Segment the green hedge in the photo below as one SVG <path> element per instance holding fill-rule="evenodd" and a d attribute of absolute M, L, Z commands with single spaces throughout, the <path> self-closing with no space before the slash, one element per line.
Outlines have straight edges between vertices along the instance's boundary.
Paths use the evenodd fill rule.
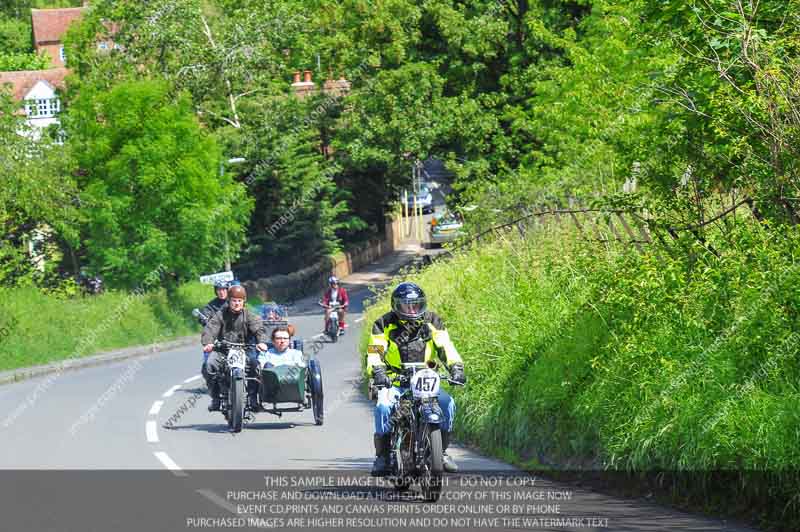
<path fill-rule="evenodd" d="M 410 277 L 425 288 L 431 308 L 442 315 L 467 365 L 468 386 L 454 391 L 458 406 L 457 433 L 461 438 L 522 465 L 626 471 L 730 471 L 737 481 L 723 488 L 739 503 L 721 500 L 719 509 L 738 510 L 775 525 L 798 528 L 797 471 L 800 464 L 800 378 L 798 320 L 800 305 L 800 230 L 769 230 L 753 225 L 740 227 L 723 242 L 715 242 L 719 258 L 688 241 L 679 257 L 642 255 L 629 248 L 605 248 L 583 244 L 569 230 L 549 227 L 524 240 L 509 238 L 466 252 Z M 721 486 L 701 483 L 680 494 L 693 502 L 707 502 Z M 370 320 L 388 308 L 385 297 L 367 313 Z M 749 472 L 766 472 L 757 482 Z"/>

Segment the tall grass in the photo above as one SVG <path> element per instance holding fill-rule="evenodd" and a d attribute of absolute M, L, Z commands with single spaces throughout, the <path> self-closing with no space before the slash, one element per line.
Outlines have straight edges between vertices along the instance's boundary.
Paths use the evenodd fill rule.
<path fill-rule="evenodd" d="M 74 358 L 112 349 L 159 342 L 199 332 L 199 328 L 191 314 L 191 309 L 204 304 L 213 297 L 209 286 L 198 283 L 187 283 L 168 293 L 164 288 L 141 294 L 111 291 L 96 296 L 61 298 L 46 294 L 34 288 L 0 289 L 0 305 L 3 309 L 0 326 L 7 324 L 9 333 L 0 340 L 0 371 Z"/>
<path fill-rule="evenodd" d="M 461 438 L 521 463 L 584 469 L 636 471 L 752 471 L 768 473 L 768 484 L 750 482 L 743 472 L 737 486 L 729 487 L 748 504 L 773 503 L 767 511 L 774 524 L 785 509 L 797 525 L 796 472 L 800 465 L 799 316 L 800 302 L 800 230 L 775 231 L 752 225 L 739 227 L 725 242 L 717 242 L 718 257 L 688 242 L 685 256 L 640 254 L 629 248 L 583 244 L 569 228 L 543 227 L 525 240 L 511 236 L 436 264 L 411 278 L 425 288 L 431 308 L 442 315 L 466 363 L 469 383 L 463 390 L 453 390 L 458 404 L 457 433 Z M 371 318 L 388 308 L 385 297 L 369 314 Z"/>

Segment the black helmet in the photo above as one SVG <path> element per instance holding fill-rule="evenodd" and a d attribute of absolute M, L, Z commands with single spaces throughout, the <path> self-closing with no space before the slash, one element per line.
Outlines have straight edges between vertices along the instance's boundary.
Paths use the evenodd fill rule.
<path fill-rule="evenodd" d="M 399 318 L 404 320 L 413 321 L 420 319 L 424 314 L 427 308 L 425 295 L 422 289 L 414 283 L 408 282 L 403 282 L 392 292 L 392 309 Z"/>
<path fill-rule="evenodd" d="M 213 288 L 214 286 L 214 290 L 215 294 L 218 289 L 225 289 L 226 291 L 229 287 L 229 285 L 228 281 L 225 281 L 219 280 L 214 283 Z"/>

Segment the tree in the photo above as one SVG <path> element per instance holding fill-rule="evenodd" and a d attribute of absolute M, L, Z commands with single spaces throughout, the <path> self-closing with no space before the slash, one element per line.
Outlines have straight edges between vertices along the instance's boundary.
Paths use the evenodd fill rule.
<path fill-rule="evenodd" d="M 0 230 L 4 236 L 0 243 L 0 285 L 52 285 L 58 283 L 58 267 L 62 259 L 70 263 L 69 248 L 77 244 L 77 191 L 68 170 L 68 162 L 64 157 L 60 147 L 49 142 L 46 136 L 37 142 L 22 133 L 28 133 L 24 118 L 16 113 L 19 106 L 4 92 L 0 92 L 0 199 Z M 45 260 L 37 265 L 37 258 Z M 32 245 L 35 254 L 29 253 Z"/>
<path fill-rule="evenodd" d="M 234 254 L 243 240 L 245 225 L 252 209 L 252 202 L 246 195 L 243 187 L 219 176 L 220 150 L 212 137 L 203 131 L 192 111 L 190 99 L 185 93 L 174 92 L 166 82 L 139 81 L 122 83 L 108 92 L 94 92 L 85 84 L 65 119 L 72 152 L 77 162 L 84 219 L 82 241 L 87 262 L 97 271 L 103 272 L 112 283 L 131 286 L 162 265 L 182 278 L 218 268 L 224 263 L 224 244 L 226 237 Z"/>

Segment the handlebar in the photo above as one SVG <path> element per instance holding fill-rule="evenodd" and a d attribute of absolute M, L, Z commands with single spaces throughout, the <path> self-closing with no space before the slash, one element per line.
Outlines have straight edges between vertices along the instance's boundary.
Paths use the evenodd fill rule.
<path fill-rule="evenodd" d="M 336 308 L 345 306 L 340 303 L 341 302 L 336 302 L 326 305 L 320 300 L 318 303 L 321 307 L 326 308 Z"/>
<path fill-rule="evenodd" d="M 214 340 L 214 347 L 222 347 L 229 348 L 233 347 L 248 348 L 256 348 L 258 344 L 256 343 L 244 343 L 230 342 L 226 340 Z"/>
<path fill-rule="evenodd" d="M 437 363 L 405 363 L 403 368 L 390 368 L 398 375 L 396 379 L 400 381 L 400 387 L 408 387 L 412 377 L 418 370 L 425 369 L 435 369 L 438 365 Z M 451 385 L 458 386 L 463 386 L 466 384 L 452 380 L 450 374 L 445 372 L 437 372 L 440 380 L 444 381 Z M 379 385 L 374 385 L 378 388 L 386 388 L 391 387 L 384 384 Z"/>

